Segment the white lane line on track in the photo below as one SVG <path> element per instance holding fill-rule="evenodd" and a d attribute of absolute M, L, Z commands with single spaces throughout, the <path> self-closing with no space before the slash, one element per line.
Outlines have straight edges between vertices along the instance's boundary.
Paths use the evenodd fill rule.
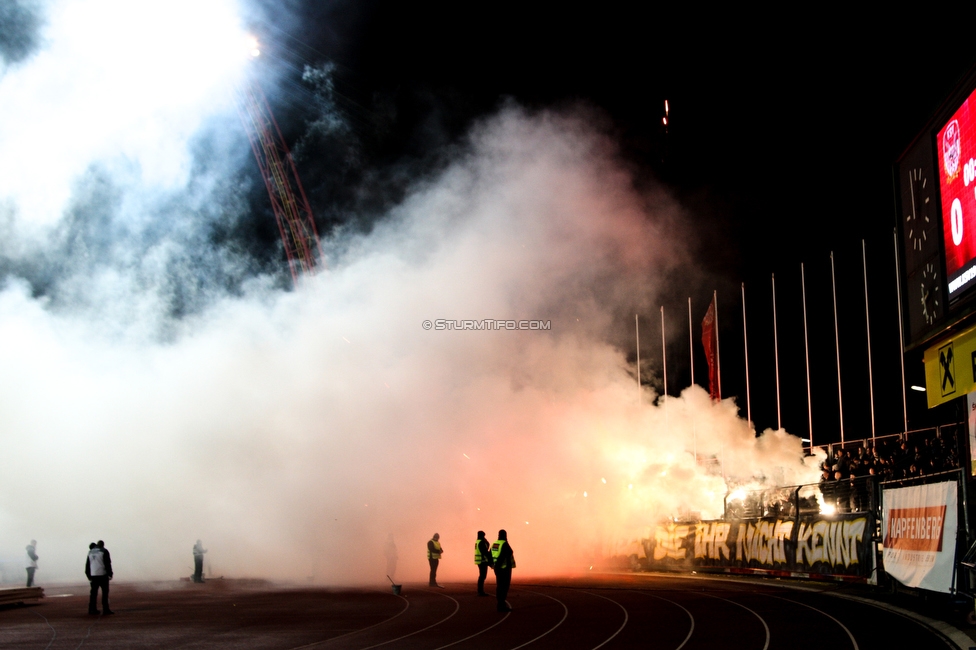
<path fill-rule="evenodd" d="M 553 627 L 540 635 L 526 642 L 511 649 L 512 650 L 517 650 L 528 645 L 549 634 L 561 625 L 566 619 L 568 615 L 568 608 L 562 601 L 546 594 L 529 590 L 525 590 L 529 593 L 532 593 L 546 597 L 559 603 L 564 608 L 564 615 Z"/>
<path fill-rule="evenodd" d="M 803 606 L 818 612 L 834 621 L 839 626 L 843 629 L 848 636 L 853 646 L 854 650 L 859 650 L 859 647 L 851 631 L 837 619 L 824 611 L 810 605 L 791 599 L 769 594 L 761 594 L 770 598 L 774 598 L 799 605 Z"/>
<path fill-rule="evenodd" d="M 75 650 L 78 650 L 85 642 L 89 638 L 92 628 L 100 619 L 100 618 L 94 621 L 88 628 L 85 635 L 76 647 Z"/>
<path fill-rule="evenodd" d="M 501 619 L 489 626 L 473 634 L 435 649 L 436 650 L 441 650 L 468 640 L 485 632 L 499 625 L 503 622 L 510 616 L 511 612 L 507 612 Z"/>
<path fill-rule="evenodd" d="M 51 628 L 53 635 L 47 646 L 46 645 L 45 650 L 48 650 L 54 642 L 57 637 L 57 633 L 54 627 L 50 623 L 47 618 L 33 610 L 29 610 L 40 618 Z"/>
<path fill-rule="evenodd" d="M 678 607 L 684 611 L 689 618 L 690 622 L 690 629 L 684 640 L 674 649 L 676 650 L 681 650 L 688 642 L 692 636 L 695 628 L 695 623 L 694 618 L 690 611 L 675 601 L 640 590 L 632 590 L 636 593 L 642 594 L 651 597 L 666 601 Z"/>
<path fill-rule="evenodd" d="M 409 608 L 410 604 L 409 600 L 399 595 L 394 596 L 399 598 L 406 603 L 403 609 L 396 614 L 390 617 L 372 625 L 345 633 L 344 634 L 321 641 L 315 642 L 290 649 L 291 650 L 302 650 L 325 644 L 333 641 L 339 639 L 371 629 L 387 623 L 405 613 Z"/>
<path fill-rule="evenodd" d="M 894 614 L 914 623 L 928 632 L 938 637 L 950 648 L 972 648 L 971 640 L 960 632 L 958 640 L 950 636 L 952 632 L 959 632 L 954 627 L 946 625 L 939 621 L 922 616 L 916 613 L 893 606 L 886 603 L 880 603 L 866 599 L 846 594 L 832 593 L 827 592 L 829 596 L 848 600 L 876 608 Z"/>
<path fill-rule="evenodd" d="M 846 599 L 899 614 L 938 636 L 951 648 L 953 644 L 961 650 L 973 647 L 970 637 L 956 627 L 942 621 L 930 618 L 915 612 L 872 600 L 819 587 L 801 585 L 763 582 L 764 586 L 785 590 L 819 594 L 836 598 Z M 723 574 L 720 578 L 716 576 L 690 575 L 654 572 L 648 572 L 643 574 L 636 574 L 648 579 L 665 577 L 688 580 L 710 581 L 720 583 L 731 583 L 748 586 L 755 588 L 759 582 L 743 578 L 734 578 Z"/>
<path fill-rule="evenodd" d="M 765 630 L 766 637 L 764 646 L 762 650 L 768 650 L 770 639 L 770 631 L 768 626 L 762 616 L 750 608 L 742 604 L 732 600 L 704 592 L 698 592 L 702 595 L 725 601 L 744 609 L 754 615 L 762 624 Z"/>
<path fill-rule="evenodd" d="M 455 608 L 453 612 L 446 617 L 426 627 L 390 640 L 361 649 L 362 650 L 369 650 L 372 648 L 380 647 L 409 637 L 439 625 L 453 617 L 459 610 L 460 605 L 458 601 L 452 597 L 445 594 L 435 592 L 431 592 L 449 599 L 455 603 Z"/>
<path fill-rule="evenodd" d="M 622 631 L 627 624 L 629 619 L 629 614 L 626 608 L 618 602 L 608 597 L 588 591 L 585 593 L 605 599 L 615 604 L 623 610 L 624 614 L 624 620 L 621 626 L 609 637 L 601 643 L 594 647 L 592 650 L 597 650 L 608 643 Z"/>

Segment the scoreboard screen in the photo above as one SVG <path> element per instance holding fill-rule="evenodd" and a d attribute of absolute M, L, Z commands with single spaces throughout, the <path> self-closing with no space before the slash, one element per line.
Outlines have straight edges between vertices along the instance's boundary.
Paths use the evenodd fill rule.
<path fill-rule="evenodd" d="M 941 200 L 942 226 L 945 256 L 945 271 L 950 301 L 976 285 L 976 92 L 971 93 L 936 134 L 936 152 Z"/>
<path fill-rule="evenodd" d="M 903 282 L 902 300 L 905 350 L 931 345 L 951 331 L 957 332 L 976 323 L 976 66 L 954 89 L 895 163 L 894 172 L 900 275 Z"/>

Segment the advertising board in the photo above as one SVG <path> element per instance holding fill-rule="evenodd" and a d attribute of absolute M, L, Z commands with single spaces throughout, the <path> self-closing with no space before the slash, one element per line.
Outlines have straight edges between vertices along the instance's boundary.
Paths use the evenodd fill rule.
<path fill-rule="evenodd" d="M 904 585 L 949 593 L 952 587 L 957 527 L 957 484 L 953 481 L 883 490 L 883 559 L 885 571 Z"/>

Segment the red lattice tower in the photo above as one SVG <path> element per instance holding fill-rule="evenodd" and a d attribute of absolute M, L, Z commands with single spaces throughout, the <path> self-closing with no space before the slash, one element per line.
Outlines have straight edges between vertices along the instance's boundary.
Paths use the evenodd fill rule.
<path fill-rule="evenodd" d="M 300 275 L 313 272 L 322 254 L 313 215 L 294 162 L 264 94 L 255 81 L 247 80 L 240 84 L 237 91 L 239 112 L 267 189 L 285 250 L 293 280 L 297 283 Z"/>

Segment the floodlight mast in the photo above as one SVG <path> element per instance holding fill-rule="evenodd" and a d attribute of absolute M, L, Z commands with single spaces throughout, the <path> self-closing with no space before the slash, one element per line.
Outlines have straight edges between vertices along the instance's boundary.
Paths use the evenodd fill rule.
<path fill-rule="evenodd" d="M 294 162 L 264 94 L 255 80 L 248 78 L 239 84 L 237 90 L 238 110 L 268 192 L 293 280 L 297 285 L 300 275 L 313 273 L 321 256 L 321 248 L 313 215 Z"/>

